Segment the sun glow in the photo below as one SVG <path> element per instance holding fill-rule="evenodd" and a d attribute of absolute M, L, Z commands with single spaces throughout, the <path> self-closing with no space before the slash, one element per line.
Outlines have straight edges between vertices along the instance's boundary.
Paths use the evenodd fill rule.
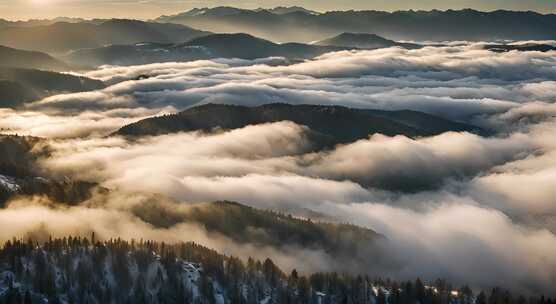
<path fill-rule="evenodd" d="M 47 5 L 47 4 L 52 1 L 50 0 L 29 0 L 32 5 L 39 6 Z"/>

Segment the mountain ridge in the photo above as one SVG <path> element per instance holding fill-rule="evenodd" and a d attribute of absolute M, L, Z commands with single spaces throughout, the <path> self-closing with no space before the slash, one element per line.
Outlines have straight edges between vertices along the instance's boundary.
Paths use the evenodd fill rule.
<path fill-rule="evenodd" d="M 375 34 L 361 33 L 350 33 L 346 32 L 336 36 L 313 43 L 316 45 L 327 46 L 349 47 L 353 48 L 368 49 L 374 49 L 392 47 L 400 47 L 408 49 L 414 49 L 422 47 L 418 44 L 410 43 L 403 43 L 388 39 Z"/>
<path fill-rule="evenodd" d="M 102 81 L 84 77 L 49 71 L 45 71 L 33 69 L 13 68 L 0 67 L 0 80 L 2 84 L 0 87 L 0 94 L 5 97 L 0 102 L 0 107 L 7 107 L 16 108 L 20 106 L 24 103 L 33 101 L 60 93 L 90 91 L 104 88 L 106 86 Z"/>
<path fill-rule="evenodd" d="M 69 65 L 45 53 L 34 51 L 21 50 L 0 45 L 0 66 L 3 67 L 26 68 L 35 69 L 57 71 L 66 71 L 70 69 Z"/>
<path fill-rule="evenodd" d="M 274 14 L 285 15 L 283 14 L 298 13 L 304 13 L 314 15 L 319 14 L 321 13 L 313 10 L 310 10 L 300 6 L 277 6 L 279 7 L 269 8 L 259 8 L 254 11 L 260 11 L 265 10 L 270 12 Z"/>
<path fill-rule="evenodd" d="M 355 259 L 364 264 L 365 257 L 380 257 L 379 242 L 387 242 L 387 237 L 371 229 L 349 224 L 295 217 L 293 215 L 267 210 L 254 208 L 240 203 L 229 201 L 218 201 L 207 203 L 190 204 L 182 208 L 174 203 L 166 205 L 153 199 L 132 207 L 132 213 L 142 220 L 156 227 L 170 228 L 183 223 L 188 223 L 200 225 L 209 233 L 216 233 L 231 239 L 239 244 L 247 244 L 266 247 L 281 248 L 296 247 L 323 251 L 335 258 L 344 260 Z"/>
<path fill-rule="evenodd" d="M 397 40 L 430 41 L 466 40 L 473 41 L 484 40 L 488 41 L 508 39 L 513 40 L 543 40 L 556 39 L 556 15 L 528 11 L 524 12 L 518 11 L 500 10 L 485 12 L 469 9 L 456 10 L 408 11 L 397 11 L 391 12 L 367 10 L 363 11 L 331 11 L 319 14 L 271 14 L 258 12 L 254 10 L 242 10 L 221 15 L 217 18 L 212 17 L 210 9 L 194 16 L 177 15 L 160 17 L 157 21 L 185 24 L 197 28 L 215 32 L 246 32 L 269 40 L 305 42 L 316 41 L 345 32 L 368 32 L 371 28 L 373 33 Z"/>
<path fill-rule="evenodd" d="M 307 127 L 318 135 L 314 139 L 319 142 L 317 146 L 332 146 L 339 143 L 347 143 L 362 139 L 368 138 L 369 134 L 378 133 L 390 136 L 401 135 L 413 137 L 433 135 L 449 131 L 481 132 L 480 128 L 450 121 L 427 114 L 411 111 L 388 111 L 355 109 L 339 106 L 295 105 L 276 103 L 251 108 L 242 106 L 219 104 L 208 104 L 194 107 L 176 114 L 144 119 L 138 122 L 123 127 L 112 135 L 135 136 L 148 136 L 191 131 L 201 131 L 210 132 L 217 128 L 226 130 L 240 128 L 250 125 L 283 121 L 290 121 Z"/>

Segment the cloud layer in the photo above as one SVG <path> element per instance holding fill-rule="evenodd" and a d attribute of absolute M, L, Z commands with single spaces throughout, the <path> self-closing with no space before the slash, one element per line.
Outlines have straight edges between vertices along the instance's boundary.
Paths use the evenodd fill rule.
<path fill-rule="evenodd" d="M 201 228 L 181 224 L 167 229 L 152 226 L 131 215 L 128 198 L 141 194 L 166 196 L 183 205 L 218 200 L 233 200 L 262 209 L 277 209 L 299 214 L 309 210 L 338 221 L 355 223 L 375 230 L 388 238 L 387 250 L 396 263 L 362 265 L 370 271 L 397 278 L 443 277 L 480 287 L 503 285 L 525 292 L 549 292 L 556 273 L 556 201 L 556 146 L 552 137 L 556 129 L 556 57 L 554 52 L 511 52 L 499 54 L 483 50 L 476 43 L 444 47 L 429 47 L 419 50 L 388 49 L 327 54 L 313 60 L 292 64 L 278 58 L 250 61 L 229 59 L 126 67 L 104 67 L 86 75 L 111 83 L 108 88 L 95 92 L 57 95 L 27 106 L 23 111 L 0 110 L 0 127 L 7 132 L 48 137 L 52 153 L 40 160 L 40 165 L 54 175 L 95 182 L 109 189 L 112 196 L 99 196 L 81 207 L 54 209 L 32 202 L 16 202 L 0 212 L 0 220 L 13 228 L 0 233 L 0 240 L 29 233 L 48 221 L 47 231 L 58 234 L 97 230 L 101 236 L 145 237 L 171 241 L 194 240 L 234 254 L 250 251 L 220 236 L 208 235 Z M 411 109 L 479 125 L 492 131 L 491 137 L 451 132 L 428 138 L 387 137 L 379 134 L 326 151 L 312 152 L 308 128 L 289 122 L 280 122 L 209 134 L 191 132 L 131 140 L 107 135 L 128 123 L 150 116 L 172 112 L 208 102 L 253 105 L 277 102 L 344 105 L 352 107 L 390 110 Z M 273 256 L 286 267 L 304 264 L 307 270 L 328 270 L 337 265 L 324 252 L 295 248 L 288 251 L 266 248 L 260 253 Z M 147 79 L 135 80 L 141 75 L 149 75 Z"/>

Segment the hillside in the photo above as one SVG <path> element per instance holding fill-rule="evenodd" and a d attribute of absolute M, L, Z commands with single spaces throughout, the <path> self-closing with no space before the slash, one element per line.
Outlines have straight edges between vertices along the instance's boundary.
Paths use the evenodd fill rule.
<path fill-rule="evenodd" d="M 297 105 L 281 104 L 270 104 L 252 108 L 232 105 L 209 104 L 186 110 L 177 114 L 146 119 L 124 127 L 115 133 L 116 135 L 135 136 L 155 135 L 179 132 L 200 130 L 210 132 L 216 128 L 227 129 L 241 128 L 246 126 L 288 120 L 308 127 L 321 136 L 311 137 L 315 140 L 320 141 L 317 145 L 331 145 L 350 142 L 360 139 L 367 138 L 370 134 L 379 133 L 387 135 L 405 135 L 411 137 L 439 134 L 448 131 L 458 131 L 481 132 L 477 127 L 454 122 L 423 113 L 408 111 L 383 111 L 354 109 L 338 106 Z"/>
<path fill-rule="evenodd" d="M 366 33 L 370 31 L 378 35 L 397 40 L 429 41 L 478 40 L 491 41 L 504 39 L 511 40 L 550 40 L 556 38 L 556 15 L 531 12 L 498 11 L 484 12 L 468 9 L 461 10 L 403 11 L 388 12 L 380 11 L 332 11 L 320 14 L 310 14 L 297 11 L 284 14 L 276 13 L 266 10 L 259 11 L 249 10 L 215 8 L 211 9 L 199 9 L 192 13 L 183 13 L 172 16 L 164 16 L 158 19 L 159 22 L 167 22 L 178 23 L 209 31 L 222 33 L 243 32 L 274 41 L 289 41 L 306 42 L 317 41 L 346 32 L 357 33 Z"/>
<path fill-rule="evenodd" d="M 183 25 L 155 23 L 131 20 L 112 19 L 99 24 L 89 23 L 76 23 L 60 22 L 48 25 L 29 27 L 12 27 L 0 28 L 0 44 L 15 48 L 33 50 L 51 53 L 62 53 L 74 50 L 88 48 L 96 48 L 111 44 L 130 44 L 144 42 L 177 43 L 187 41 L 193 38 L 208 34 L 207 32 L 199 31 Z"/>
<path fill-rule="evenodd" d="M 33 92 L 17 82 L 12 81 L 8 80 L 0 79 L 0 94 L 2 97 L 0 100 L 0 108 L 14 108 L 19 106 L 28 101 L 36 100 L 39 97 Z"/>
<path fill-rule="evenodd" d="M 39 52 L 20 50 L 2 46 L 0 46 L 0 67 L 10 67 L 45 70 L 58 71 L 64 71 L 70 68 L 67 64 L 56 59 L 47 54 Z"/>
<path fill-rule="evenodd" d="M 387 240 L 383 236 L 369 229 L 346 224 L 336 224 L 295 218 L 290 215 L 256 209 L 232 202 L 218 202 L 193 205 L 183 209 L 168 207 L 153 201 L 134 207 L 133 213 L 143 220 L 157 227 L 163 227 L 167 228 L 184 222 L 200 224 L 210 233 L 217 233 L 225 236 L 241 244 L 250 244 L 256 246 L 270 246 L 276 248 L 301 248 L 324 251 L 335 259 L 345 261 L 345 269 L 351 271 L 350 264 L 357 265 L 366 264 L 366 260 L 381 257 L 379 243 Z"/>
<path fill-rule="evenodd" d="M 373 49 L 393 47 L 400 47 L 408 49 L 412 49 L 419 48 L 420 45 L 409 43 L 402 43 L 387 39 L 374 34 L 356 33 L 343 33 L 339 35 L 334 37 L 319 41 L 315 43 L 316 45 L 331 46 L 347 47 L 365 49 Z"/>
<path fill-rule="evenodd" d="M 89 78 L 60 73 L 29 69 L 9 68 L 4 68 L 0 67 L 0 95 L 3 97 L 0 101 L 0 107 L 10 107 L 14 108 L 19 106 L 26 102 L 30 102 L 38 99 L 57 94 L 71 92 L 82 92 L 100 89 L 105 87 L 104 83 L 98 80 L 89 79 Z"/>
<path fill-rule="evenodd" d="M 48 172 L 44 172 L 37 167 L 36 162 L 38 158 L 49 153 L 48 148 L 43 140 L 39 138 L 18 136 L 0 135 L 0 167 L 0 207 L 2 207 L 8 200 L 18 196 L 41 195 L 45 196 L 62 203 L 73 204 L 80 202 L 90 197 L 90 192 L 96 185 L 90 183 L 70 180 L 66 178 L 60 179 L 49 176 Z"/>

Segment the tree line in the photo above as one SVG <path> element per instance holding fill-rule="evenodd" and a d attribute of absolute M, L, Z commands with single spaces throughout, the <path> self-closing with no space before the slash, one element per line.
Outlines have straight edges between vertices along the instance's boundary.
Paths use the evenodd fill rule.
<path fill-rule="evenodd" d="M 433 282 L 425 282 L 419 279 L 412 281 L 400 281 L 332 272 L 301 275 L 295 270 L 285 274 L 271 259 L 261 261 L 250 258 L 227 256 L 195 243 L 168 244 L 154 241 L 113 239 L 105 241 L 96 240 L 93 233 L 92 238 L 73 237 L 50 239 L 42 244 L 29 240 L 16 239 L 6 242 L 0 250 L 0 304 L 22 303 L 26 304 L 47 303 L 148 303 L 243 304 L 268 303 L 301 304 L 470 304 L 556 304 L 554 300 L 541 295 L 526 297 L 498 287 L 476 293 L 468 286 L 454 286 L 445 280 L 439 279 Z"/>

